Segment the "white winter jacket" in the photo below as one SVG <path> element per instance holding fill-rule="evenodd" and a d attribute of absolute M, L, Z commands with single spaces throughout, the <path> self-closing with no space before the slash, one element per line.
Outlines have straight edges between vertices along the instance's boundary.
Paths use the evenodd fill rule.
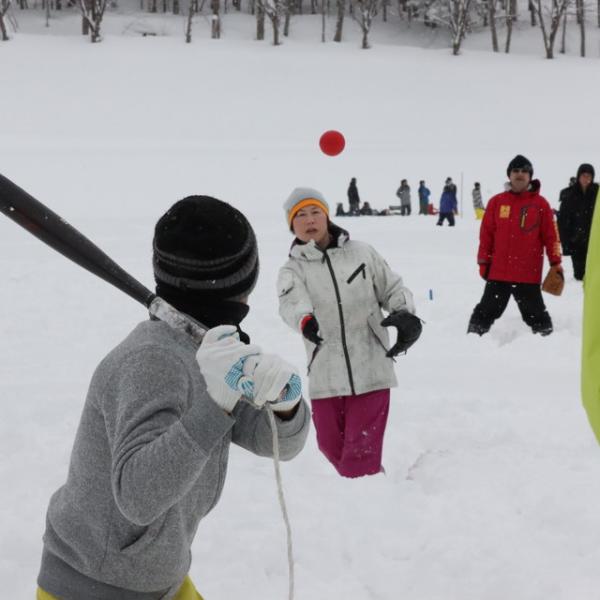
<path fill-rule="evenodd" d="M 324 340 L 315 355 L 315 345 L 304 339 L 309 365 L 309 392 L 312 399 L 359 394 L 397 386 L 392 359 L 384 356 L 390 345 L 387 329 L 379 325 L 384 317 L 381 309 L 391 312 L 405 309 L 414 314 L 415 310 L 412 294 L 403 284 L 401 277 L 394 273 L 380 255 L 368 244 L 349 240 L 346 232 L 334 226 L 333 232 L 338 244 L 323 251 L 312 241 L 306 244 L 295 241 L 290 252 L 290 258 L 280 271 L 278 279 L 279 311 L 284 321 L 296 331 L 300 331 L 300 323 L 305 314 L 314 314 L 320 326 L 320 335 Z M 392 332 L 395 341 L 395 328 Z"/>

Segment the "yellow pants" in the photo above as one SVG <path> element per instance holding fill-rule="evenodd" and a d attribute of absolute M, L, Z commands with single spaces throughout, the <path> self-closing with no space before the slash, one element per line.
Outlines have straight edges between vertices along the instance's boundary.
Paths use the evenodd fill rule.
<path fill-rule="evenodd" d="M 477 220 L 481 220 L 483 218 L 485 211 L 484 209 L 479 208 L 475 208 L 475 215 Z"/>
<path fill-rule="evenodd" d="M 197 591 L 194 585 L 189 577 L 186 577 L 182 585 L 173 600 L 203 600 L 202 596 Z M 59 600 L 59 599 L 38 587 L 36 598 L 36 600 Z"/>

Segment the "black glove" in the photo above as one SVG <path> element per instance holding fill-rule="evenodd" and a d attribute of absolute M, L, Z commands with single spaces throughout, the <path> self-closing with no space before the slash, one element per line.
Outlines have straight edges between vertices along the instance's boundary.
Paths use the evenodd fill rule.
<path fill-rule="evenodd" d="M 314 315 L 309 315 L 303 319 L 301 327 L 303 336 L 308 340 L 314 344 L 318 345 L 323 342 L 323 338 L 318 335 L 319 331 L 319 325 L 317 320 Z"/>
<path fill-rule="evenodd" d="M 416 316 L 405 310 L 401 310 L 390 314 L 380 324 L 385 327 L 392 326 L 397 327 L 397 341 L 386 354 L 387 357 L 393 357 L 402 352 L 406 352 L 420 337 L 422 330 L 421 320 Z"/>

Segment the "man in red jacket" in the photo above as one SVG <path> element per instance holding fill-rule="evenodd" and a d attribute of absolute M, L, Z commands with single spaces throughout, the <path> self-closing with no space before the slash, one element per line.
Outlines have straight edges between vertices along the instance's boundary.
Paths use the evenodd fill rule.
<path fill-rule="evenodd" d="M 539 194 L 540 184 L 538 180 L 532 180 L 533 170 L 531 162 L 523 156 L 517 155 L 508 165 L 507 173 L 510 181 L 510 188 L 490 199 L 481 225 L 478 258 L 480 275 L 487 283 L 481 300 L 473 311 L 468 327 L 468 332 L 482 335 L 488 331 L 495 320 L 502 315 L 512 294 L 515 299 L 523 319 L 533 332 L 548 336 L 553 330 L 552 321 L 542 298 L 541 287 L 544 249 L 551 265 L 556 266 L 562 274 L 560 242 L 552 210 L 547 200 Z"/>

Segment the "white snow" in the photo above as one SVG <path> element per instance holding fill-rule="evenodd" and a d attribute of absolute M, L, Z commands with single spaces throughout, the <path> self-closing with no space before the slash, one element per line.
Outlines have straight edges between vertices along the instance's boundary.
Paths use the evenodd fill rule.
<path fill-rule="evenodd" d="M 291 241 L 280 205 L 295 185 L 320 188 L 333 206 L 343 200 L 350 177 L 356 176 L 362 199 L 379 208 L 396 203 L 395 191 L 402 177 L 410 181 L 415 209 L 418 179 L 426 179 L 437 202 L 446 176 L 464 181 L 463 214 L 454 229 L 435 227 L 434 217 L 340 219 L 354 238 L 372 242 L 413 291 L 425 326 L 421 341 L 396 363 L 400 386 L 394 390 L 384 453 L 387 476 L 342 480 L 318 452 L 312 431 L 305 451 L 282 469 L 294 535 L 297 599 L 455 600 L 595 600 L 600 586 L 600 452 L 587 423 L 579 396 L 582 291 L 566 261 L 567 283 L 563 297 L 545 297 L 556 327 L 549 339 L 531 335 L 512 303 L 488 336 L 466 336 L 467 318 L 484 289 L 475 264 L 478 228 L 471 209 L 470 190 L 475 179 L 481 181 L 485 199 L 502 189 L 507 162 L 518 152 L 529 157 L 552 205 L 580 162 L 592 162 L 599 169 L 597 103 L 600 92 L 597 60 L 566 57 L 547 62 L 540 52 L 507 57 L 469 48 L 457 59 L 446 49 L 421 49 L 381 43 L 368 52 L 359 50 L 358 35 L 343 45 L 308 43 L 309 28 L 277 49 L 230 30 L 226 40 L 207 40 L 208 23 L 199 22 L 192 45 L 183 44 L 183 35 L 149 38 L 108 34 L 103 43 L 93 46 L 77 35 L 20 34 L 1 46 L 2 133 L 0 137 L 0 170 L 74 225 L 144 283 L 152 285 L 150 253 L 154 221 L 174 202 L 187 194 L 209 193 L 237 205 L 256 227 L 261 253 L 261 275 L 245 326 L 254 341 L 305 368 L 302 342 L 278 317 L 274 280 Z M 89 379 L 98 361 L 145 316 L 143 307 L 52 251 L 3 216 L 0 220 L 1 313 L 0 317 L 0 577 L 3 599 L 33 599 L 48 498 L 65 479 L 69 454 Z M 272 463 L 234 448 L 222 501 L 200 526 L 193 548 L 191 575 L 206 600 L 237 598 L 283 599 L 287 589 L 285 533 L 278 505 Z M 323 156 L 317 148 L 319 134 L 334 127 L 346 134 L 347 148 L 337 159 Z"/>

